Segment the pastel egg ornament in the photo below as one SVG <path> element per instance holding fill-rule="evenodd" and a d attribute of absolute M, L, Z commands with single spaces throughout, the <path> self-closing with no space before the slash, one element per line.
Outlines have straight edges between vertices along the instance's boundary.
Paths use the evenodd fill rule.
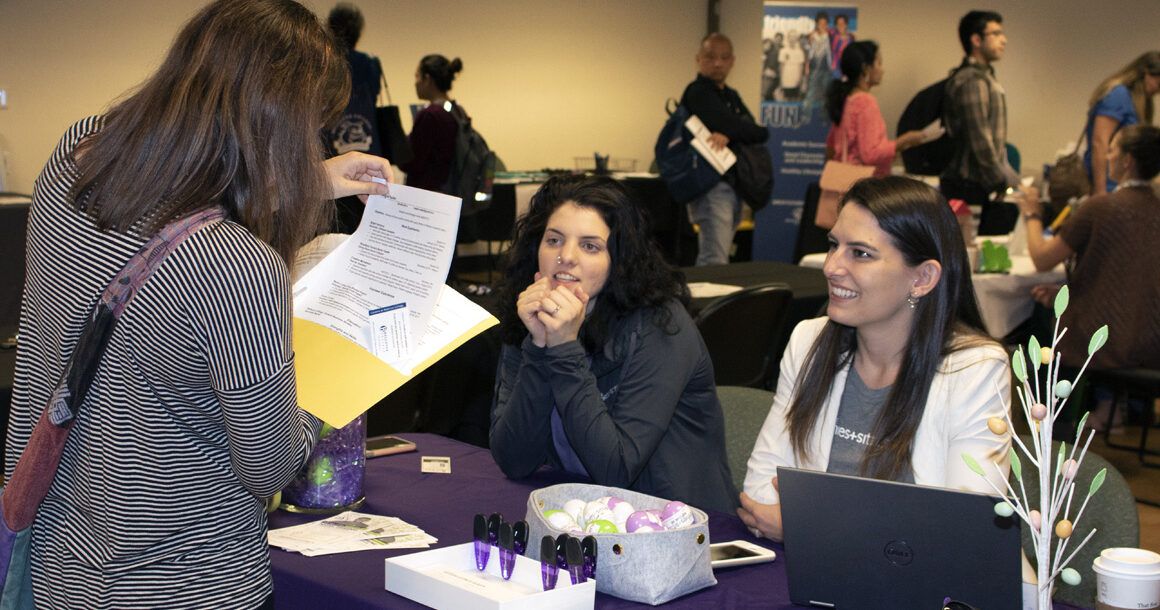
<path fill-rule="evenodd" d="M 1080 573 L 1073 568 L 1068 567 L 1062 570 L 1060 576 L 1062 581 L 1067 584 L 1073 586 L 1079 585 L 1083 578 Z"/>
<path fill-rule="evenodd" d="M 995 504 L 994 508 L 994 512 L 998 515 L 1004 517 L 1010 517 L 1014 513 L 1014 509 L 1009 502 L 1003 501 Z"/>
<path fill-rule="evenodd" d="M 1067 398 L 1070 394 L 1072 390 L 1072 383 L 1066 380 L 1060 380 L 1055 384 L 1054 391 L 1055 395 L 1059 398 Z"/>
<path fill-rule="evenodd" d="M 1031 527 L 1035 530 L 1040 532 L 1042 524 L 1042 517 L 1040 511 L 1036 510 L 1031 510 L 1028 515 Z"/>
<path fill-rule="evenodd" d="M 1042 346 L 1040 355 L 1041 357 L 1041 362 L 1044 364 L 1050 364 L 1053 358 L 1053 352 L 1051 348 L 1046 346 Z"/>
<path fill-rule="evenodd" d="M 1031 407 L 1030 414 L 1033 419 L 1037 421 L 1042 421 L 1046 417 L 1047 413 L 1047 409 L 1045 405 L 1041 403 L 1037 403 Z"/>
<path fill-rule="evenodd" d="M 993 434 L 998 435 L 1002 435 L 1006 433 L 1008 428 L 1006 423 L 1002 418 L 996 417 L 990 417 L 987 422 L 988 427 Z"/>
<path fill-rule="evenodd" d="M 1073 533 L 1073 525 L 1069 520 L 1063 519 L 1057 523 L 1055 530 L 1056 536 L 1061 539 L 1066 539 Z"/>
<path fill-rule="evenodd" d="M 1073 480 L 1078 472 L 1079 464 L 1074 458 L 1070 458 L 1064 462 L 1062 469 L 1062 473 L 1065 480 Z"/>

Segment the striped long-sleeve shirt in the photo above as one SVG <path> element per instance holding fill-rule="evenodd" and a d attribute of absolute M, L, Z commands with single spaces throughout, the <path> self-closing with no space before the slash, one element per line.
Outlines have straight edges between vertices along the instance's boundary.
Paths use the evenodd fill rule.
<path fill-rule="evenodd" d="M 291 336 L 291 300 L 287 268 L 275 251 L 235 222 L 225 221 L 199 230 L 166 258 L 120 317 L 78 419 L 70 433 L 56 478 L 33 527 L 32 572 L 37 608 L 255 608 L 272 592 L 264 511 L 258 497 L 272 495 L 291 479 L 311 450 L 320 422 L 297 407 Z M 137 233 L 98 232 L 93 219 L 70 208 L 68 194 L 75 172 L 69 157 L 77 142 L 100 128 L 100 118 L 89 118 L 69 128 L 36 183 L 28 228 L 27 277 L 22 304 L 14 393 L 6 446 L 5 474 L 10 475 L 100 292 L 145 240 Z"/>

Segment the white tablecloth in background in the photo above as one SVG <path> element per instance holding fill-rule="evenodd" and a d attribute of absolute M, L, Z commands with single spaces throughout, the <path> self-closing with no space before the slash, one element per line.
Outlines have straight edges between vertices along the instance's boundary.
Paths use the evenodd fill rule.
<path fill-rule="evenodd" d="M 1066 277 L 1062 264 L 1048 272 L 1036 272 L 1029 256 L 1015 255 L 1011 257 L 1012 267 L 1007 273 L 974 273 L 972 278 L 985 328 L 994 338 L 1003 338 L 1031 315 L 1034 304 L 1029 290 L 1037 284 L 1062 284 Z M 822 269 L 826 256 L 826 252 L 805 255 L 798 265 Z"/>

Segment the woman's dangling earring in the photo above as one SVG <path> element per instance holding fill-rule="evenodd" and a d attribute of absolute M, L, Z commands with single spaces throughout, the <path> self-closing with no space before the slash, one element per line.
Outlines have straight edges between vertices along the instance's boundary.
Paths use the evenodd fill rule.
<path fill-rule="evenodd" d="M 908 294 L 907 301 L 908 304 L 911 309 L 915 309 L 919 301 L 919 297 L 918 297 L 912 293 Z"/>

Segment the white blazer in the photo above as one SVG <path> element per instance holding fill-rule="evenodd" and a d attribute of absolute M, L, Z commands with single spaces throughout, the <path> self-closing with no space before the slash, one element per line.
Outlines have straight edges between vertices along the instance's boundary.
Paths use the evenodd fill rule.
<path fill-rule="evenodd" d="M 993 434 L 986 424 L 990 417 L 1002 418 L 1011 394 L 1007 354 L 1000 346 L 992 344 L 959 350 L 947 356 L 933 379 L 929 397 L 914 439 L 911 461 L 915 484 L 995 493 L 983 478 L 968 468 L 961 455 L 965 453 L 973 457 L 983 468 L 989 480 L 1003 491 L 1009 470 L 1010 431 L 1002 435 Z M 787 420 L 798 377 L 810 348 L 829 319 L 824 317 L 801 322 L 795 328 L 780 364 L 780 375 L 774 402 L 749 459 L 744 491 L 758 503 L 778 504 L 778 495 L 771 482 L 779 465 L 825 472 L 828 465 L 836 420 L 849 365 L 838 371 L 819 418 L 807 460 L 799 461 L 792 450 Z"/>

